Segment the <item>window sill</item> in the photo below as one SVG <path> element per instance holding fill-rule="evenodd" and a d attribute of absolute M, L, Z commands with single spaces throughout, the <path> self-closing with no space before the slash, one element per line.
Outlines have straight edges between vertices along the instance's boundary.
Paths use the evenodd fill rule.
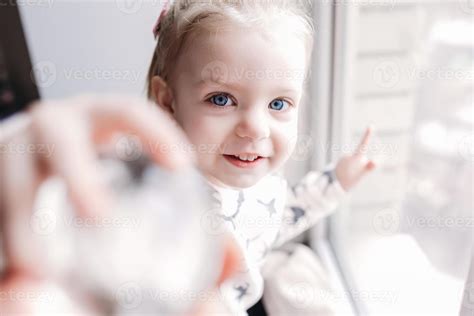
<path fill-rule="evenodd" d="M 383 237 L 366 234 L 352 241 L 347 250 L 347 258 L 351 259 L 348 264 L 351 269 L 353 281 L 357 287 L 357 291 L 351 291 L 355 303 L 361 306 L 370 315 L 458 315 L 463 293 L 464 280 L 448 275 L 437 270 L 432 266 L 419 246 L 411 236 L 401 234 Z"/>
<path fill-rule="evenodd" d="M 316 251 L 320 257 L 323 265 L 326 268 L 329 275 L 329 280 L 330 280 L 334 290 L 332 301 L 334 302 L 333 306 L 334 310 L 334 315 L 341 316 L 353 316 L 357 315 L 353 309 L 351 299 L 345 285 L 332 249 L 328 242 L 317 238 L 313 246 Z"/>

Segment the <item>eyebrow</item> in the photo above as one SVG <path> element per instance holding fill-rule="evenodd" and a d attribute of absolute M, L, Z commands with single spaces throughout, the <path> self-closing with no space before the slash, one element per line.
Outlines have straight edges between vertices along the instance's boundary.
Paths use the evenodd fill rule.
<path fill-rule="evenodd" d="M 237 89 L 242 88 L 242 85 L 237 82 L 233 83 L 232 82 L 228 83 L 222 82 L 218 82 L 212 79 L 209 79 L 207 80 L 202 79 L 195 84 L 200 87 L 203 86 L 210 84 L 216 85 L 218 86 L 222 86 L 233 89 Z"/>
<path fill-rule="evenodd" d="M 243 86 L 239 83 L 238 82 L 220 83 L 214 80 L 204 80 L 202 79 L 195 84 L 200 87 L 204 86 L 208 84 L 212 84 L 217 86 L 221 86 L 232 89 L 236 90 L 237 89 L 241 89 Z M 292 86 L 285 86 L 283 87 L 276 87 L 272 89 L 274 93 L 279 94 L 284 94 L 288 93 L 293 94 L 298 94 L 300 90 L 300 89 L 297 88 Z"/>

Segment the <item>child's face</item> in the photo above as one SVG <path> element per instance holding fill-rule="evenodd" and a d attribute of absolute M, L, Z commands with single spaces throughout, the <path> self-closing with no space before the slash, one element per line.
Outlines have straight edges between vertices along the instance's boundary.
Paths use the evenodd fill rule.
<path fill-rule="evenodd" d="M 171 84 L 174 94 L 173 115 L 196 147 L 199 167 L 209 180 L 217 184 L 237 188 L 244 188 L 255 184 L 258 180 L 282 166 L 293 150 L 297 132 L 298 108 L 301 98 L 306 67 L 306 50 L 302 40 L 287 32 L 281 31 L 271 37 L 265 33 L 247 29 L 236 28 L 211 35 L 202 35 L 194 37 L 187 50 L 179 59 L 172 77 Z M 233 155 L 249 156 L 248 153 L 261 157 L 252 162 L 244 162 Z"/>

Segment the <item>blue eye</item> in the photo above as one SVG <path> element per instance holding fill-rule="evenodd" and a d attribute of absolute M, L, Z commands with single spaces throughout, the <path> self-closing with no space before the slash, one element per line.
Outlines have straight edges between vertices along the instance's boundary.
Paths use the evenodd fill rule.
<path fill-rule="evenodd" d="M 228 104 L 229 100 L 231 103 L 232 101 L 227 94 L 223 93 L 219 93 L 221 94 L 217 94 L 209 98 L 209 102 L 210 101 L 215 105 L 220 106 L 218 107 L 223 107 L 231 104 Z"/>
<path fill-rule="evenodd" d="M 277 111 L 281 111 L 285 106 L 286 103 L 287 107 L 289 105 L 288 102 L 282 99 L 274 99 L 269 105 L 270 109 L 277 110 Z"/>

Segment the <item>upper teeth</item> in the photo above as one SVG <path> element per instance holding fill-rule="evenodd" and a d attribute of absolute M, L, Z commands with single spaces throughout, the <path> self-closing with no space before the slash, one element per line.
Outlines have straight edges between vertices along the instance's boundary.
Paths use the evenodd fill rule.
<path fill-rule="evenodd" d="M 255 155 L 247 155 L 244 154 L 240 155 L 233 155 L 236 157 L 240 159 L 240 160 L 249 161 L 253 161 L 259 156 Z"/>

